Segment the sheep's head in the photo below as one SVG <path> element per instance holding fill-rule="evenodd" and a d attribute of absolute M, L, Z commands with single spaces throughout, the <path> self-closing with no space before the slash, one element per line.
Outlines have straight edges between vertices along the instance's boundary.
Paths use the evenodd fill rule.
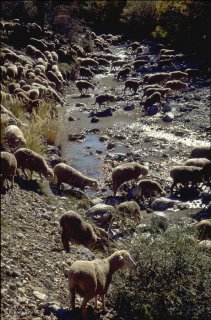
<path fill-rule="evenodd" d="M 122 267 L 127 268 L 135 268 L 136 266 L 136 264 L 130 255 L 128 251 L 124 250 L 121 250 L 117 252 L 119 257 L 119 262 L 122 262 Z"/>
<path fill-rule="evenodd" d="M 94 179 L 90 181 L 89 185 L 95 192 L 98 188 L 98 184 L 97 180 Z"/>
<path fill-rule="evenodd" d="M 54 174 L 52 170 L 52 169 L 49 168 L 47 172 L 46 177 L 50 183 L 53 183 L 54 178 Z"/>

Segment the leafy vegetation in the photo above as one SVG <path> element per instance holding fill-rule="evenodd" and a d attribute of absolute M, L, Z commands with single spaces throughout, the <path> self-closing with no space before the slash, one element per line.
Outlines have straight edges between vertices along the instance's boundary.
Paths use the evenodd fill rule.
<path fill-rule="evenodd" d="M 161 236 L 147 237 L 143 237 L 139 233 L 131 243 L 125 242 L 123 247 L 128 249 L 135 259 L 137 263 L 137 269 L 129 274 L 119 276 L 115 281 L 111 294 L 115 309 L 117 313 L 115 319 L 140 319 L 144 320 L 157 319 L 173 319 L 177 320 L 188 319 L 208 319 L 210 315 L 210 301 L 211 291 L 209 283 L 211 279 L 210 272 L 211 259 L 209 253 L 201 249 L 197 248 L 196 244 L 186 228 L 173 228 Z"/>
<path fill-rule="evenodd" d="M 71 42 L 78 40 L 78 33 L 88 26 L 98 33 L 107 32 L 124 34 L 128 37 L 140 40 L 144 38 L 153 38 L 159 40 L 165 40 L 179 47 L 181 50 L 196 54 L 209 59 L 208 45 L 210 41 L 209 28 L 210 30 L 210 16 L 211 2 L 204 0 L 155 0 L 140 1 L 130 0 L 110 0 L 58 1 L 47 0 L 43 1 L 29 0 L 9 1 L 1 0 L 1 7 L 2 17 L 6 19 L 19 18 L 24 22 L 31 21 L 37 21 L 41 26 L 50 25 L 53 29 L 53 31 L 68 36 Z"/>

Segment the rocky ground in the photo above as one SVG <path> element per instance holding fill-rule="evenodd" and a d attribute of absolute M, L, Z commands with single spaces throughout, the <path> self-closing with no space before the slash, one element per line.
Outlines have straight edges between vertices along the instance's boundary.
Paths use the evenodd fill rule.
<path fill-rule="evenodd" d="M 55 187 L 50 188 L 46 181 L 42 183 L 37 179 L 30 181 L 25 181 L 20 178 L 15 180 L 15 188 L 1 194 L 1 269 L 2 280 L 1 299 L 1 307 L 2 319 L 9 320 L 22 319 L 26 320 L 33 319 L 80 319 L 80 313 L 78 308 L 74 311 L 69 311 L 68 287 L 64 272 L 75 259 L 91 259 L 109 254 L 99 249 L 90 250 L 77 244 L 72 244 L 70 254 L 66 254 L 62 249 L 60 235 L 59 218 L 64 211 L 72 209 L 84 213 L 86 209 L 102 200 L 107 204 L 116 204 L 116 200 L 106 194 L 110 187 L 106 179 L 102 182 L 100 190 L 89 198 L 85 197 L 80 193 L 66 192 L 59 193 Z M 199 141 L 208 143 L 210 126 L 209 119 L 210 98 L 209 83 L 208 79 L 204 79 L 192 84 L 188 93 L 180 93 L 176 95 L 170 104 L 173 109 L 173 118 L 168 128 L 164 126 L 160 116 L 139 118 L 133 125 L 128 125 L 123 128 L 117 124 L 107 131 L 109 139 L 118 145 L 122 145 L 129 150 L 124 154 L 113 152 L 107 152 L 105 164 L 105 174 L 109 175 L 112 164 L 125 160 L 142 162 L 150 164 L 150 176 L 158 179 L 167 192 L 169 200 L 169 188 L 170 184 L 169 171 L 170 166 L 176 162 L 182 162 L 187 159 L 195 142 Z M 176 194 L 171 201 L 180 200 L 164 207 L 166 202 L 152 206 L 146 211 L 144 205 L 140 203 L 145 222 L 151 219 L 153 211 L 164 211 L 164 215 L 169 213 L 162 206 L 166 209 L 172 208 L 176 211 L 169 211 L 172 217 L 176 214 L 192 220 L 188 223 L 194 223 L 194 214 L 200 212 L 208 217 L 208 213 L 199 191 L 198 191 L 189 198 L 183 199 Z M 112 319 L 113 312 L 111 305 L 107 305 L 109 310 L 107 314 L 94 313 L 93 309 L 89 307 L 90 319 Z M 134 196 L 127 188 L 123 192 L 123 198 L 117 197 L 117 202 Z M 209 196 L 210 188 L 204 188 L 204 192 Z M 116 112 L 122 108 L 121 102 L 117 107 Z M 141 153 L 139 150 L 138 145 L 142 145 Z M 191 137 L 192 143 L 187 142 Z M 81 301 L 78 297 L 77 304 Z"/>

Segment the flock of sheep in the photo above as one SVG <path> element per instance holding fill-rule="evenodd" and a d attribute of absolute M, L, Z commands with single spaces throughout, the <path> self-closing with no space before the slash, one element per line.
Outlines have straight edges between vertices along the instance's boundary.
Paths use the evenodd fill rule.
<path fill-rule="evenodd" d="M 89 34 L 99 52 L 87 54 L 81 46 L 75 45 L 70 46 L 65 44 L 61 37 L 54 38 L 48 31 L 48 37 L 53 40 L 31 38 L 29 43 L 26 47 L 25 53 L 20 55 L 6 45 L 1 51 L 1 58 L 2 64 L 0 68 L 2 80 L 8 80 L 8 94 L 1 84 L 1 116 L 8 125 L 5 126 L 5 138 L 10 151 L 1 151 L 1 183 L 9 189 L 14 187 L 14 177 L 22 172 L 25 178 L 29 179 L 26 169 L 30 171 L 30 180 L 33 176 L 33 171 L 40 175 L 41 180 L 45 177 L 51 183 L 57 183 L 58 189 L 64 183 L 82 190 L 88 187 L 96 191 L 99 187 L 97 180 L 87 176 L 69 165 L 61 162 L 51 168 L 42 156 L 26 147 L 26 141 L 20 126 L 25 125 L 3 106 L 5 101 L 13 101 L 17 99 L 21 102 L 25 111 L 31 113 L 34 108 L 38 108 L 42 99 L 51 100 L 62 105 L 62 92 L 69 79 L 67 74 L 62 74 L 58 66 L 58 61 L 67 62 L 75 61 L 78 66 L 78 73 L 80 78 L 76 82 L 76 86 L 81 94 L 87 93 L 89 89 L 95 90 L 95 85 L 90 81 L 94 76 L 94 72 L 88 68 L 109 67 L 113 70 L 119 69 L 116 76 L 117 80 L 128 78 L 132 70 L 137 70 L 149 62 L 147 55 L 143 55 L 144 48 L 137 42 L 132 43 L 131 52 L 137 56 L 132 64 L 127 61 L 121 60 L 109 48 L 110 44 L 118 44 L 121 40 L 121 36 L 106 35 L 96 36 L 93 32 Z M 124 267 L 133 268 L 137 265 L 126 250 L 118 250 L 106 259 L 97 259 L 93 261 L 76 261 L 71 266 L 68 273 L 72 309 L 75 307 L 75 295 L 76 291 L 83 293 L 82 311 L 84 320 L 87 319 L 86 306 L 89 300 L 95 297 L 95 306 L 97 306 L 97 295 L 102 296 L 102 308 L 105 309 L 104 296 L 108 289 L 113 273 Z M 136 93 L 142 85 L 144 95 L 140 99 L 143 103 L 146 111 L 154 104 L 160 106 L 165 96 L 176 90 L 187 89 L 189 76 L 195 72 L 192 68 L 184 71 L 162 72 L 145 75 L 143 79 L 125 79 L 123 93 L 129 90 Z M 197 147 L 192 150 L 189 160 L 183 165 L 172 168 L 170 175 L 173 180 L 171 187 L 171 193 L 180 184 L 187 187 L 190 183 L 196 188 L 201 182 L 210 186 L 211 170 L 211 149 L 207 147 Z M 135 162 L 121 164 L 115 167 L 111 173 L 112 189 L 115 197 L 122 184 L 132 180 L 136 181 L 141 200 L 161 195 L 165 196 L 166 192 L 157 181 L 146 178 L 150 168 Z M 59 221 L 62 229 L 61 239 L 65 252 L 70 250 L 69 243 L 72 239 L 87 246 L 91 246 L 109 235 L 104 230 L 88 223 L 77 213 L 71 211 L 64 214 Z M 159 62 L 160 66 L 169 64 L 174 59 L 182 59 L 182 55 L 176 55 L 174 51 L 162 48 L 160 52 Z M 134 214 L 136 221 L 140 223 L 140 209 L 137 203 L 133 200 L 133 209 L 131 209 L 131 202 L 120 203 L 118 210 Z M 110 93 L 97 95 L 95 103 L 100 107 L 105 103 L 116 101 L 116 97 Z M 210 235 L 211 223 L 209 222 L 198 224 L 201 231 L 207 230 Z M 13 24 L 8 28 L 5 23 L 3 27 L 3 33 L 12 32 Z"/>

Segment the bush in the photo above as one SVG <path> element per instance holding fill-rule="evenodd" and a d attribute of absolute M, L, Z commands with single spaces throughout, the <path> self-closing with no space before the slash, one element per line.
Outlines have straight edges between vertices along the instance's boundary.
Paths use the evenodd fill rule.
<path fill-rule="evenodd" d="M 139 319 L 143 320 L 147 319 L 182 319 L 208 319 L 211 311 L 209 301 L 211 295 L 210 284 L 210 265 L 211 260 L 208 252 L 198 249 L 193 241 L 187 234 L 187 231 L 182 228 L 173 230 L 160 236 L 155 237 L 153 241 L 151 237 L 143 239 L 140 234 L 130 243 L 125 243 L 124 247 L 127 247 L 131 254 L 137 262 L 137 269 L 129 275 L 119 277 L 114 284 L 112 292 L 112 300 L 117 313 L 114 319 Z"/>

